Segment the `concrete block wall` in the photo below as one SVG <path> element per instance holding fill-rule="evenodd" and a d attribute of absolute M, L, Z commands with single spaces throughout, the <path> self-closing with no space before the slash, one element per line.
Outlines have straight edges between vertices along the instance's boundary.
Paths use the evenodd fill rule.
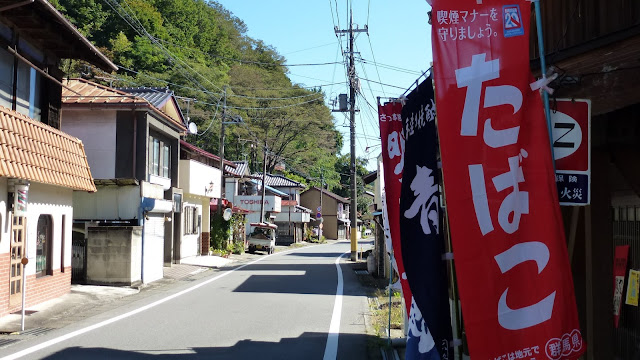
<path fill-rule="evenodd" d="M 141 281 L 141 258 L 142 254 L 141 244 L 142 228 L 138 226 L 118 227 L 92 227 L 88 229 L 87 252 L 87 282 L 92 284 L 117 285 L 132 285 Z"/>

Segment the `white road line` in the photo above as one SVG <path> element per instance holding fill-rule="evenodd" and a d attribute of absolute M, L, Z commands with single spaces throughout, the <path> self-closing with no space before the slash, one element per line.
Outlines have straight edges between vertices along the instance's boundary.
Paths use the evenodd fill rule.
<path fill-rule="evenodd" d="M 337 269 L 337 286 L 335 302 L 326 345 L 323 360 L 335 360 L 337 357 L 338 344 L 341 316 L 343 292 L 343 278 L 340 263 L 341 258 L 349 253 L 344 253 L 335 260 L 335 264 Z"/>
<path fill-rule="evenodd" d="M 259 259 L 230 270 L 204 282 L 197 284 L 192 287 L 179 292 L 162 299 L 129 312 L 101 322 L 47 341 L 42 343 L 7 356 L 0 358 L 0 360 L 13 360 L 33 353 L 86 333 L 116 322 L 132 316 L 147 310 L 178 297 L 193 291 L 201 287 L 211 283 L 236 271 L 266 259 L 272 256 L 301 250 L 299 248 L 264 256 Z M 341 277 L 340 275 L 340 292 L 342 292 Z M 334 315 L 335 317 L 335 308 Z M 332 327 L 333 329 L 333 320 Z"/>

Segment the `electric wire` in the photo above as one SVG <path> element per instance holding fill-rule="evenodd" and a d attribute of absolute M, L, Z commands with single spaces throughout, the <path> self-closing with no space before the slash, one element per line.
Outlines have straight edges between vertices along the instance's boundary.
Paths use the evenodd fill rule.
<path fill-rule="evenodd" d="M 207 53 L 199 49 L 184 46 L 176 44 L 172 42 L 154 37 L 155 40 L 174 46 L 174 47 L 195 52 L 215 58 L 221 59 L 247 64 L 259 65 L 270 66 L 291 67 L 308 66 L 319 66 L 334 65 L 334 62 L 310 63 L 305 63 L 293 64 L 285 63 L 281 64 L 277 63 L 262 62 L 256 61 L 233 58 Z"/>
<path fill-rule="evenodd" d="M 368 32 L 367 33 L 367 37 L 368 41 L 372 56 L 374 60 L 374 64 L 378 78 L 378 81 L 382 82 L 376 59 L 375 58 L 375 53 L 374 53 L 371 41 L 371 38 Z M 381 89 L 383 93 L 384 96 L 386 96 L 386 94 L 382 85 L 381 84 Z"/>
<path fill-rule="evenodd" d="M 409 74 L 418 75 L 422 74 L 422 71 L 417 71 L 403 68 L 391 65 L 389 65 L 381 63 L 375 61 L 375 59 L 372 61 L 362 58 L 361 59 L 362 62 L 367 64 L 374 65 L 383 69 L 395 71 Z"/>

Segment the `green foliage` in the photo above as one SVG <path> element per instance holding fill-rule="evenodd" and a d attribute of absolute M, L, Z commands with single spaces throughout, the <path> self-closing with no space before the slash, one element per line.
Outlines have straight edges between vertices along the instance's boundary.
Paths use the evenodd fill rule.
<path fill-rule="evenodd" d="M 300 183 L 307 187 L 309 186 L 309 182 L 308 182 L 307 178 L 306 178 L 302 176 L 286 170 L 285 169 L 282 173 L 285 177 L 292 180 Z"/>
<path fill-rule="evenodd" d="M 350 187 L 351 182 L 350 169 L 350 162 L 351 164 L 350 153 L 339 157 L 335 164 L 335 170 L 340 176 L 339 186 L 332 188 L 331 191 L 343 197 L 347 198 L 351 198 Z M 365 214 L 368 210 L 368 206 L 372 203 L 372 199 L 364 195 L 365 190 L 369 190 L 364 184 L 362 177 L 369 173 L 366 168 L 367 160 L 360 158 L 356 158 L 356 183 L 357 205 L 357 210 L 359 214 Z"/>
<path fill-rule="evenodd" d="M 211 215 L 210 243 L 212 248 L 218 250 L 227 250 L 229 245 L 231 222 L 224 220 L 221 215 L 217 212 L 212 212 Z"/>
<path fill-rule="evenodd" d="M 219 147 L 222 89 L 227 84 L 227 103 L 230 108 L 228 115 L 238 115 L 244 119 L 245 126 L 228 126 L 226 131 L 225 158 L 237 160 L 247 158 L 252 172 L 262 172 L 264 145 L 268 144 L 267 171 L 271 173 L 283 158 L 287 165 L 311 180 L 307 185 L 320 185 L 321 174 L 330 190 L 345 184 L 336 165 L 336 157 L 345 140 L 333 124 L 333 115 L 325 103 L 325 95 L 321 89 L 307 89 L 291 82 L 287 76 L 286 59 L 267 43 L 247 36 L 246 24 L 217 2 L 205 0 L 137 0 L 117 1 L 125 11 L 144 27 L 145 31 L 132 28 L 106 1 L 92 0 L 52 0 L 53 4 L 62 12 L 93 42 L 118 65 L 135 71 L 120 70 L 117 74 L 105 74 L 96 69 L 92 70 L 100 78 L 116 76 L 113 86 L 169 86 L 178 96 L 197 99 L 197 102 L 180 102 L 183 112 L 189 107 L 189 117 L 205 135 L 189 135 L 185 140 L 215 154 L 219 153 Z M 79 64 L 70 63 L 66 68 L 73 77 L 87 70 Z"/>
<path fill-rule="evenodd" d="M 239 241 L 235 241 L 232 243 L 231 250 L 233 254 L 237 254 L 239 255 L 244 253 L 245 249 L 244 242 Z"/>

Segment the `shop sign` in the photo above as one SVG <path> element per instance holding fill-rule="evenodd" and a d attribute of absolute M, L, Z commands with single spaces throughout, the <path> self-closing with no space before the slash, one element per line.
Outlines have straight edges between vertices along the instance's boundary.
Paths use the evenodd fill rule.
<path fill-rule="evenodd" d="M 553 109 L 551 113 L 554 155 L 556 171 L 556 182 L 560 205 L 571 206 L 581 206 L 590 204 L 590 180 L 591 118 L 591 105 L 590 100 L 562 99 L 555 99 L 551 104 Z"/>
<path fill-rule="evenodd" d="M 239 206 L 252 212 L 260 212 L 263 201 L 261 196 L 237 196 L 234 201 Z M 264 196 L 264 212 L 281 212 L 281 198 L 277 196 Z"/>
<path fill-rule="evenodd" d="M 620 312 L 624 288 L 626 270 L 627 266 L 629 247 L 629 245 L 624 245 L 620 246 L 616 246 L 615 250 L 613 276 L 614 274 L 614 294 L 613 303 L 614 325 L 617 329 L 619 322 Z"/>
<path fill-rule="evenodd" d="M 459 290 L 470 355 L 471 359 L 578 359 L 585 350 L 580 328 L 571 273 L 557 193 L 548 189 L 555 189 L 553 159 L 540 93 L 531 89 L 529 46 L 531 3 L 525 0 L 501 1 L 433 0 L 432 35 L 437 116 L 445 194 Z"/>
<path fill-rule="evenodd" d="M 640 271 L 634 270 L 633 269 L 629 271 L 629 280 L 627 290 L 626 303 L 627 305 L 638 306 L 639 295 L 638 290 L 639 292 L 640 278 Z"/>
<path fill-rule="evenodd" d="M 399 275 L 399 280 L 405 301 L 406 310 L 409 314 L 412 301 L 412 294 L 406 277 L 402 255 L 400 229 L 400 198 L 404 164 L 405 146 L 405 136 L 402 121 L 402 103 L 398 102 L 389 102 L 378 106 L 380 135 L 381 135 L 383 171 L 381 178 L 384 188 L 384 196 L 383 215 L 385 239 L 388 254 L 393 248 L 393 266 Z"/>

